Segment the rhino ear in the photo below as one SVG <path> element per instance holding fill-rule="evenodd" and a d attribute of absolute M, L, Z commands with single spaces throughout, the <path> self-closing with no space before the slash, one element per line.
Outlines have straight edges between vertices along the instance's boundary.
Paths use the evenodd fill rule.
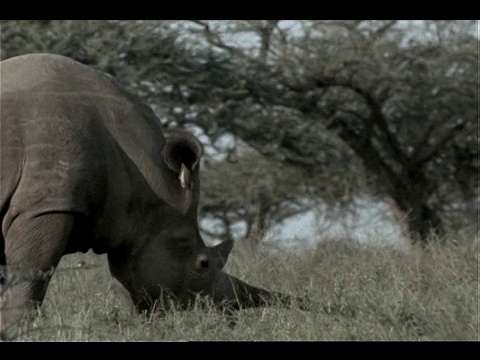
<path fill-rule="evenodd" d="M 165 162 L 170 169 L 178 175 L 179 181 L 182 188 L 186 190 L 190 190 L 193 188 L 192 177 L 192 172 L 196 169 L 203 154 L 203 147 L 199 140 L 193 135 L 187 132 L 181 131 L 175 131 L 167 134 L 166 133 L 167 139 L 163 154 Z"/>

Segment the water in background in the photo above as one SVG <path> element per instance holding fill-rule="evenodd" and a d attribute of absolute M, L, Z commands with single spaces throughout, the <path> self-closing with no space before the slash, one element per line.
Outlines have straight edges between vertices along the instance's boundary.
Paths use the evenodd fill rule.
<path fill-rule="evenodd" d="M 350 211 L 341 211 L 332 215 L 326 206 L 320 203 L 314 210 L 295 215 L 285 220 L 281 223 L 273 227 L 266 233 L 264 241 L 282 249 L 290 249 L 299 245 L 315 247 L 318 242 L 327 239 L 338 239 L 379 246 L 392 246 L 399 249 L 407 250 L 409 242 L 402 234 L 399 225 L 396 221 L 388 204 L 383 201 L 376 201 L 367 197 L 360 197 L 355 199 Z M 233 228 L 239 240 L 245 236 L 246 228 L 244 224 L 238 223 Z M 214 220 L 200 219 L 202 227 L 213 229 L 218 225 Z M 212 246 L 221 242 L 223 240 L 210 238 L 204 234 L 205 241 Z"/>
<path fill-rule="evenodd" d="M 391 246 L 401 249 L 407 249 L 408 241 L 402 234 L 399 225 L 394 219 L 392 212 L 387 203 L 370 199 L 356 199 L 357 205 L 352 212 L 343 212 L 330 219 L 325 206 L 320 206 L 315 210 L 294 216 L 275 226 L 267 233 L 265 241 L 274 243 L 283 248 L 287 248 L 297 245 L 299 241 L 303 245 L 312 246 L 323 239 L 351 240 L 359 243 L 383 246 Z"/>

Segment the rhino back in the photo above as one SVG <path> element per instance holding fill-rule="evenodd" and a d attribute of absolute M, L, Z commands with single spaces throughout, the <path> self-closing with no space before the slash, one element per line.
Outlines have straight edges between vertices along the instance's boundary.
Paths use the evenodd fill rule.
<path fill-rule="evenodd" d="M 3 217 L 3 233 L 9 222 L 22 212 L 38 213 L 61 211 L 81 213 L 87 216 L 101 217 L 100 211 L 107 211 L 111 219 L 122 219 L 121 209 L 127 209 L 133 198 L 147 202 L 163 196 L 168 186 L 163 164 L 159 160 L 161 150 L 165 143 L 159 122 L 150 108 L 142 104 L 138 98 L 124 90 L 111 77 L 62 56 L 43 54 L 31 54 L 5 60 L 0 63 L 1 110 L 0 180 L 2 184 L 0 213 Z M 138 178 L 147 185 L 148 189 L 140 186 Z"/>

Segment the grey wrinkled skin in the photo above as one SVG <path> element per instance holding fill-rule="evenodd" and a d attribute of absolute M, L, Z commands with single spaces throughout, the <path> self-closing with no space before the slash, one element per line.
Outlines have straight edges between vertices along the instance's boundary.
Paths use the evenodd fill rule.
<path fill-rule="evenodd" d="M 132 94 L 126 91 L 111 77 L 65 57 L 51 54 L 30 54 L 0 61 L 0 221 L 0 335 L 3 339 L 17 337 L 20 322 L 28 318 L 33 310 L 42 303 L 51 276 L 63 254 L 92 250 L 98 254 L 107 253 L 111 274 L 125 287 L 138 311 L 151 311 L 153 303 L 167 293 L 181 306 L 187 307 L 199 295 L 210 296 L 221 307 L 235 308 L 268 305 L 278 298 L 282 303 L 290 303 L 289 297 L 253 287 L 221 271 L 233 244 L 226 242 L 211 248 L 207 247 L 200 236 L 197 224 L 197 210 L 199 194 L 199 162 L 203 152 L 200 142 L 189 133 L 176 131 L 165 137 L 153 111 Z"/>

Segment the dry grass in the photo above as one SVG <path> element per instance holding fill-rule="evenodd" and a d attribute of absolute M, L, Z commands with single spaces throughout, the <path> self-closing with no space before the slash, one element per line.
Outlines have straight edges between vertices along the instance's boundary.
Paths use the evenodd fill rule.
<path fill-rule="evenodd" d="M 307 296 L 313 303 L 311 310 L 272 308 L 243 310 L 239 313 L 237 326 L 231 329 L 224 315 L 209 308 L 182 312 L 172 310 L 163 317 L 146 318 L 130 312 L 123 300 L 111 290 L 112 282 L 104 256 L 75 254 L 64 258 L 50 285 L 45 301 L 36 322 L 18 341 L 166 341 L 201 340 L 401 340 L 479 340 L 479 322 L 478 237 L 458 240 L 458 246 L 448 241 L 446 245 L 432 245 L 425 249 L 413 248 L 407 253 L 388 248 L 374 247 L 339 241 L 322 241 L 314 251 L 305 249 L 294 253 L 273 252 L 264 246 L 253 252 L 235 250 L 227 266 L 228 272 L 252 284 L 287 293 Z M 86 262 L 87 267 L 75 268 L 80 261 Z"/>

